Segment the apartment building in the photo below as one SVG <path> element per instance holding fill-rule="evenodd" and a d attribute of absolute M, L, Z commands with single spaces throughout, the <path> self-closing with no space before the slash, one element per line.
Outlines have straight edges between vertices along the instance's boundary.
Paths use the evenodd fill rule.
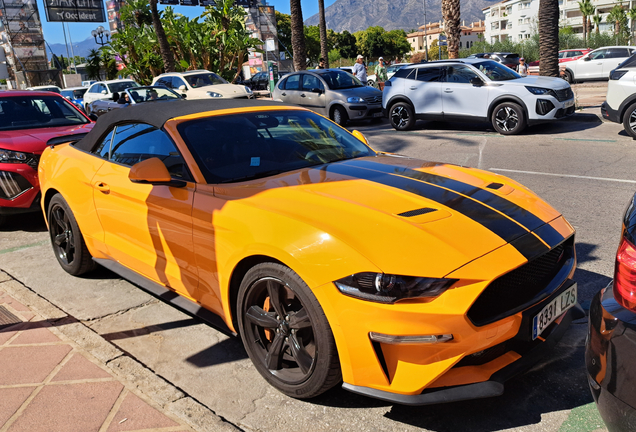
<path fill-rule="evenodd" d="M 483 9 L 485 17 L 485 29 L 484 36 L 486 41 L 490 43 L 507 40 L 511 40 L 518 42 L 528 39 L 534 34 L 537 28 L 537 21 L 539 5 L 539 0 L 505 0 Z"/>
<path fill-rule="evenodd" d="M 559 0 L 560 20 L 560 24 L 564 26 L 568 26 L 572 27 L 575 33 L 583 33 L 583 28 L 582 15 L 580 11 L 578 1 L 572 0 Z M 605 22 L 609 11 L 618 3 L 614 0 L 592 0 L 592 4 L 596 7 L 596 14 L 602 15 L 603 19 L 598 29 L 602 32 L 614 32 L 614 24 Z M 627 11 L 636 5 L 636 0 L 630 0 L 622 3 L 623 8 Z M 628 26 L 632 29 L 632 24 L 628 17 Z M 535 0 L 538 4 L 538 0 Z"/>
<path fill-rule="evenodd" d="M 441 21 L 419 26 L 419 31 L 407 34 L 407 39 L 411 46 L 411 54 L 418 52 L 425 52 L 426 46 L 430 47 L 433 41 L 437 41 L 439 45 L 440 40 L 445 41 L 446 37 L 444 31 L 444 23 Z M 461 26 L 460 45 L 460 49 L 470 48 L 475 43 L 479 41 L 480 35 L 483 35 L 485 27 L 485 21 L 471 22 L 468 26 L 464 20 Z"/>

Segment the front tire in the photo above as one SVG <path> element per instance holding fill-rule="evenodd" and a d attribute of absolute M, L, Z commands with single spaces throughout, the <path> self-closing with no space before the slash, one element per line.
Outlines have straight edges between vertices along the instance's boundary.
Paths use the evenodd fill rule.
<path fill-rule="evenodd" d="M 629 135 L 636 140 L 636 103 L 632 103 L 626 110 L 623 116 L 623 123 L 624 129 L 628 135 Z"/>
<path fill-rule="evenodd" d="M 376 87 L 377 87 L 375 82 L 372 80 L 368 80 L 367 82 L 367 86 Z"/>
<path fill-rule="evenodd" d="M 565 69 L 563 76 L 565 81 L 569 83 L 570 85 L 573 84 L 574 84 L 574 80 L 573 75 L 570 71 L 566 70 Z"/>
<path fill-rule="evenodd" d="M 346 124 L 348 120 L 348 116 L 345 109 L 343 107 L 339 106 L 335 106 L 332 111 L 331 119 L 337 124 L 344 127 Z"/>
<path fill-rule="evenodd" d="M 520 105 L 510 102 L 504 102 L 495 107 L 492 114 L 491 119 L 492 124 L 496 131 L 503 135 L 515 135 L 520 133 L 525 129 L 526 125 L 525 113 L 524 112 Z"/>
<path fill-rule="evenodd" d="M 61 195 L 57 194 L 51 199 L 48 209 L 48 218 L 49 232 L 53 249 L 59 264 L 67 273 L 77 276 L 88 272 L 94 269 L 96 265 L 85 243 L 77 223 L 69 206 Z"/>
<path fill-rule="evenodd" d="M 391 107 L 389 111 L 389 117 L 392 127 L 397 130 L 404 131 L 412 129 L 415 123 L 415 116 L 412 108 L 410 104 L 403 102 L 398 102 Z"/>
<path fill-rule="evenodd" d="M 239 329 L 246 351 L 259 373 L 275 388 L 288 396 L 300 399 L 307 399 L 317 396 L 331 388 L 341 381 L 341 372 L 338 355 L 332 332 L 322 309 L 311 290 L 297 274 L 284 265 L 273 263 L 263 263 L 255 266 L 247 272 L 240 285 L 237 304 Z"/>

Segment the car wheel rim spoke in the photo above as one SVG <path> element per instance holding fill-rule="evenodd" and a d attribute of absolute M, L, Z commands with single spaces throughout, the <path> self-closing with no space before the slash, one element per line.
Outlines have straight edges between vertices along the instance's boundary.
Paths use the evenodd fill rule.
<path fill-rule="evenodd" d="M 291 316 L 289 322 L 289 327 L 293 329 L 299 329 L 311 327 L 311 322 L 305 308 L 303 308 Z"/>
<path fill-rule="evenodd" d="M 67 241 L 67 237 L 65 233 L 63 233 L 55 236 L 55 238 L 54 242 L 57 246 L 61 247 L 63 243 Z"/>
<path fill-rule="evenodd" d="M 254 324 L 261 327 L 268 329 L 274 329 L 278 327 L 281 322 L 275 318 L 274 313 L 267 312 L 260 307 L 256 306 L 251 306 L 246 315 L 249 320 Z"/>
<path fill-rule="evenodd" d="M 289 345 L 291 349 L 292 356 L 300 368 L 302 373 L 305 374 L 309 372 L 313 363 L 314 359 L 305 349 L 300 343 L 299 339 L 296 335 L 292 335 L 289 340 Z"/>
<path fill-rule="evenodd" d="M 280 292 L 280 285 L 276 281 L 272 280 L 267 280 L 267 289 L 270 299 L 270 303 L 274 308 L 274 309 L 281 320 L 285 315 L 285 309 L 281 299 Z"/>
<path fill-rule="evenodd" d="M 636 111 L 635 111 L 631 113 L 629 120 L 629 124 L 631 129 L 635 131 L 636 131 Z"/>
<path fill-rule="evenodd" d="M 507 132 L 514 130 L 517 126 L 519 122 L 518 116 L 516 111 L 509 107 L 504 107 L 498 111 L 495 117 L 496 123 L 498 127 Z"/>
<path fill-rule="evenodd" d="M 396 123 L 398 127 L 403 127 L 408 121 L 408 113 L 404 107 L 398 107 L 393 111 L 392 116 L 394 123 Z"/>
<path fill-rule="evenodd" d="M 283 350 L 285 346 L 285 340 L 283 336 L 277 333 L 273 341 L 270 346 L 267 354 L 265 360 L 266 365 L 269 370 L 280 370 L 280 361 L 283 354 Z"/>

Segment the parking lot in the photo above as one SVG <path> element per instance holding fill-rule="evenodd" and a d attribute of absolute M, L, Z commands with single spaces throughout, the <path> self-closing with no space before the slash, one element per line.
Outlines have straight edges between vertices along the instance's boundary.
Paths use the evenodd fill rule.
<path fill-rule="evenodd" d="M 70 277 L 59 266 L 52 253 L 44 223 L 38 214 L 13 219 L 0 229 L 0 269 L 84 324 L 190 396 L 239 429 L 264 431 L 301 430 L 318 431 L 349 430 L 372 431 L 482 431 L 503 430 L 528 431 L 588 431 L 605 430 L 589 392 L 584 369 L 583 355 L 587 323 L 585 319 L 575 321 L 553 354 L 524 375 L 509 382 L 502 397 L 426 407 L 398 406 L 352 394 L 337 387 L 311 401 L 300 401 L 286 397 L 267 384 L 253 367 L 239 340 L 229 337 L 167 305 L 106 270 L 101 269 L 83 278 Z M 596 115 L 604 96 L 603 84 L 575 85 L 577 104 L 586 108 L 576 116 L 565 121 L 531 127 L 521 136 L 503 136 L 493 132 L 488 125 L 475 125 L 419 122 L 413 131 L 395 132 L 386 120 L 378 124 L 352 124 L 348 128 L 362 131 L 374 149 L 424 159 L 480 168 L 513 178 L 531 189 L 562 213 L 576 229 L 578 268 L 575 276 L 579 289 L 579 299 L 585 310 L 593 295 L 611 280 L 624 207 L 636 189 L 632 168 L 636 162 L 636 144 L 617 124 L 601 122 Z"/>

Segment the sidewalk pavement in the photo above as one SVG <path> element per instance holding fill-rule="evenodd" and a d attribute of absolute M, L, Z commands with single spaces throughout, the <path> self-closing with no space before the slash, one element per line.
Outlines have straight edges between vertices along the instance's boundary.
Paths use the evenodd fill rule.
<path fill-rule="evenodd" d="M 0 270 L 0 432 L 101 432 L 138 431 L 149 432 L 222 431 L 237 430 L 205 408 L 108 343 L 91 330 L 51 304 Z"/>

